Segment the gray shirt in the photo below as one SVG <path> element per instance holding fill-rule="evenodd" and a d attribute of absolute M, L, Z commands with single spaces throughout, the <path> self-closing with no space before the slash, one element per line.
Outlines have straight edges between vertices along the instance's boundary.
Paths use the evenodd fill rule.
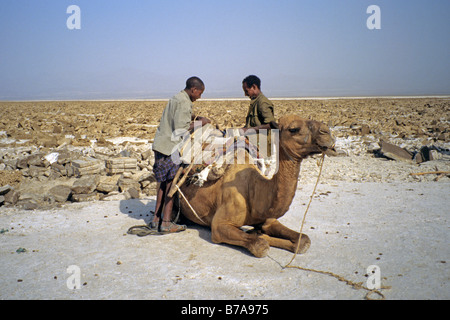
<path fill-rule="evenodd" d="M 192 114 L 192 102 L 186 92 L 183 90 L 170 99 L 164 110 L 157 130 L 155 136 L 152 149 L 168 156 L 177 149 L 174 148 L 182 141 L 183 135 L 187 133 L 190 125 Z"/>

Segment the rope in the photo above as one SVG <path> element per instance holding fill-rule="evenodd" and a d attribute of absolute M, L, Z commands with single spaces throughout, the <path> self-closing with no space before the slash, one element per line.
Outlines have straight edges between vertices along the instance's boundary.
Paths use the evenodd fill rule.
<path fill-rule="evenodd" d="M 300 242 L 303 228 L 306 217 L 308 211 L 314 195 L 316 191 L 317 186 L 319 182 L 322 171 L 325 155 L 323 153 L 319 163 L 319 173 L 312 193 L 310 198 L 302 220 L 301 227 L 299 233 L 300 233 L 299 238 L 295 252 L 292 258 L 289 262 L 285 267 L 286 268 L 290 265 L 295 258 L 298 253 L 300 246 Z"/>
<path fill-rule="evenodd" d="M 368 291 L 364 298 L 367 300 L 385 300 L 385 297 L 379 290 L 375 289 L 370 289 L 362 285 L 364 283 L 362 282 L 354 282 L 332 272 L 326 271 L 317 270 L 298 266 L 285 266 L 285 268 L 294 268 L 305 271 L 313 272 L 326 275 L 331 276 L 335 278 L 339 281 L 343 282 L 348 285 L 355 289 L 360 290 L 358 289 L 363 289 Z M 376 294 L 381 297 L 380 299 L 376 299 L 372 298 L 371 297 L 372 294 Z M 391 286 L 381 286 L 380 289 L 391 289 Z"/>
<path fill-rule="evenodd" d="M 368 291 L 364 298 L 367 300 L 385 300 L 385 296 L 377 289 L 370 289 L 362 285 L 363 282 L 354 282 L 332 272 L 312 269 L 298 266 L 291 266 L 291 264 L 295 258 L 299 251 L 302 232 L 306 217 L 311 203 L 316 191 L 322 172 L 324 162 L 325 154 L 321 154 L 323 155 L 319 161 L 319 173 L 312 193 L 307 206 L 305 210 L 301 224 L 299 237 L 296 249 L 291 259 L 283 268 L 293 268 L 305 271 L 318 273 L 334 277 L 339 281 L 343 282 L 353 288 L 358 290 L 363 289 Z M 375 299 L 370 296 L 373 294 L 379 295 L 380 299 Z M 380 289 L 390 289 L 390 286 L 381 286 Z"/>
<path fill-rule="evenodd" d="M 181 195 L 185 201 L 188 205 L 189 207 L 196 217 L 198 219 L 206 225 L 208 224 L 202 219 L 201 219 L 193 208 L 190 203 L 186 198 L 184 194 L 178 186 L 177 184 L 176 186 L 177 190 Z"/>

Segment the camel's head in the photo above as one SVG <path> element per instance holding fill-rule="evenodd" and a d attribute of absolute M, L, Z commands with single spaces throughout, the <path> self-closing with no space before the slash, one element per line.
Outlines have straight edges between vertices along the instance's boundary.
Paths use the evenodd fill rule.
<path fill-rule="evenodd" d="M 303 158 L 313 154 L 324 153 L 329 156 L 336 155 L 336 151 L 334 149 L 335 140 L 332 136 L 329 127 L 318 121 L 303 119 L 301 117 L 294 115 L 290 115 L 280 118 L 278 125 L 280 132 L 280 147 L 284 149 L 290 157 L 297 159 Z"/>

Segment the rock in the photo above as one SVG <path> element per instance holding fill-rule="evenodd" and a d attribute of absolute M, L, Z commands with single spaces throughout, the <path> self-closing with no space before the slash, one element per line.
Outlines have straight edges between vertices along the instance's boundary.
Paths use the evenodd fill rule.
<path fill-rule="evenodd" d="M 114 191 L 106 195 L 101 196 L 100 199 L 100 200 L 107 201 L 115 201 L 128 200 L 127 198 L 127 194 L 125 193 L 119 193 L 118 191 Z"/>
<path fill-rule="evenodd" d="M 110 175 L 113 174 L 121 173 L 125 172 L 129 172 L 137 170 L 137 159 L 133 158 L 125 157 L 121 157 L 119 158 L 115 158 L 109 159 L 105 161 L 106 173 Z"/>
<path fill-rule="evenodd" d="M 9 192 L 4 195 L 5 200 L 4 201 L 5 203 L 14 205 L 18 202 L 20 194 L 19 192 L 13 189 L 12 188 Z"/>
<path fill-rule="evenodd" d="M 158 182 L 154 181 L 155 182 L 150 182 L 149 184 L 144 187 L 142 191 L 147 195 L 150 196 L 156 195 L 156 190 L 158 186 Z"/>
<path fill-rule="evenodd" d="M 15 204 L 25 210 L 35 210 L 39 208 L 39 204 L 33 199 L 25 199 L 20 201 Z"/>
<path fill-rule="evenodd" d="M 22 159 L 18 159 L 16 163 L 16 167 L 19 169 L 23 169 L 28 168 L 28 165 L 27 158 L 20 158 Z"/>
<path fill-rule="evenodd" d="M 72 199 L 73 202 L 85 202 L 99 200 L 99 196 L 98 193 L 94 192 L 86 194 L 73 194 L 71 199 Z"/>
<path fill-rule="evenodd" d="M 128 199 L 139 199 L 139 193 L 138 189 L 136 189 L 132 187 L 130 188 L 126 191 L 127 196 L 126 194 L 126 198 Z"/>
<path fill-rule="evenodd" d="M 450 140 L 449 136 L 450 137 L 449 133 L 440 133 L 437 137 L 438 140 L 447 141 L 449 141 Z"/>
<path fill-rule="evenodd" d="M 31 177 L 39 177 L 37 176 L 43 175 L 46 170 L 45 168 L 36 166 L 34 165 L 30 165 L 30 167 L 28 169 L 28 175 Z"/>
<path fill-rule="evenodd" d="M 109 193 L 114 191 L 118 191 L 118 180 L 120 176 L 116 175 L 112 176 L 102 176 L 99 178 L 99 182 L 96 188 L 97 191 L 105 193 Z"/>
<path fill-rule="evenodd" d="M 361 135 L 366 135 L 370 134 L 370 127 L 368 125 L 364 124 L 361 127 Z"/>
<path fill-rule="evenodd" d="M 368 152 L 372 152 L 373 153 L 379 150 L 380 150 L 380 145 L 376 142 L 371 142 L 368 146 L 367 148 Z"/>
<path fill-rule="evenodd" d="M 26 159 L 28 166 L 44 167 L 46 166 L 46 162 L 44 160 L 44 154 L 40 153 L 36 153 L 36 154 L 31 155 Z"/>
<path fill-rule="evenodd" d="M 53 198 L 55 201 L 60 202 L 64 202 L 68 200 L 72 192 L 72 191 L 71 187 L 64 185 L 57 185 L 49 190 L 48 192 L 48 196 Z"/>
<path fill-rule="evenodd" d="M 40 140 L 43 147 L 48 148 L 55 148 L 59 146 L 59 145 L 58 141 L 56 137 L 49 137 L 45 139 Z"/>
<path fill-rule="evenodd" d="M 58 164 L 65 165 L 71 161 L 74 156 L 71 152 L 67 151 L 60 151 L 59 154 L 57 161 Z"/>
<path fill-rule="evenodd" d="M 399 161 L 403 161 L 413 163 L 413 155 L 408 151 L 395 145 L 388 143 L 384 141 L 381 141 L 380 144 L 381 150 L 380 148 L 380 153 L 387 158 Z"/>
<path fill-rule="evenodd" d="M 96 176 L 87 176 L 77 179 L 73 184 L 71 189 L 73 193 L 73 197 L 76 194 L 89 194 L 93 192 L 96 188 L 98 183 L 98 179 L 100 179 Z"/>
<path fill-rule="evenodd" d="M 58 134 L 62 133 L 62 127 L 59 125 L 55 125 L 53 128 L 53 133 L 57 133 Z"/>
<path fill-rule="evenodd" d="M 5 200 L 5 197 L 4 196 L 0 196 L 0 206 L 4 204 Z"/>
<path fill-rule="evenodd" d="M 65 166 L 56 162 L 55 162 L 51 164 L 51 168 L 57 172 L 61 173 L 63 175 L 67 175 L 67 171 Z"/>
<path fill-rule="evenodd" d="M 71 161 L 74 172 L 74 175 L 78 177 L 85 175 L 99 174 L 102 169 L 103 169 L 103 165 L 102 161 L 95 159 L 89 158 L 91 159 L 83 160 L 73 160 Z"/>
<path fill-rule="evenodd" d="M 150 158 L 153 152 L 153 150 L 152 149 L 148 149 L 144 151 L 141 154 L 142 160 L 146 160 Z"/>
<path fill-rule="evenodd" d="M 442 154 L 440 153 L 436 150 L 431 150 L 430 153 L 430 160 L 438 160 L 442 159 Z"/>
<path fill-rule="evenodd" d="M 65 163 L 65 168 L 67 176 L 70 177 L 74 176 L 75 174 L 75 172 L 73 166 L 67 163 L 66 165 Z"/>
<path fill-rule="evenodd" d="M 134 188 L 138 190 L 140 189 L 140 185 L 138 181 L 134 180 L 135 179 L 121 177 L 118 181 L 119 190 L 122 192 L 124 192 L 131 188 Z"/>
<path fill-rule="evenodd" d="M 0 195 L 3 195 L 9 192 L 12 188 L 8 183 L 7 185 L 0 187 Z"/>

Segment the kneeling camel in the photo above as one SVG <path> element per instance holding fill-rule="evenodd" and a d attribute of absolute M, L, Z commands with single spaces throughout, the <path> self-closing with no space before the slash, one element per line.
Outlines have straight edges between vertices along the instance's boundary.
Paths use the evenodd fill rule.
<path fill-rule="evenodd" d="M 185 201 L 181 199 L 181 211 L 184 216 L 195 223 L 211 227 L 213 243 L 224 243 L 245 247 L 256 257 L 263 257 L 267 255 L 270 246 L 278 247 L 295 252 L 300 234 L 282 225 L 277 219 L 284 215 L 288 210 L 296 192 L 301 163 L 303 159 L 310 155 L 320 153 L 333 154 L 334 140 L 328 127 L 321 122 L 303 119 L 294 115 L 281 117 L 278 124 L 279 130 L 279 167 L 275 175 L 270 179 L 263 177 L 253 164 L 230 164 L 221 178 L 215 181 L 207 181 L 202 188 L 191 184 L 182 185 L 181 190 L 195 211 L 195 214 Z M 300 242 L 300 253 L 304 253 L 309 247 L 311 242 L 307 234 L 302 234 Z M 253 226 L 257 232 L 245 232 L 239 228 L 243 226 Z"/>

